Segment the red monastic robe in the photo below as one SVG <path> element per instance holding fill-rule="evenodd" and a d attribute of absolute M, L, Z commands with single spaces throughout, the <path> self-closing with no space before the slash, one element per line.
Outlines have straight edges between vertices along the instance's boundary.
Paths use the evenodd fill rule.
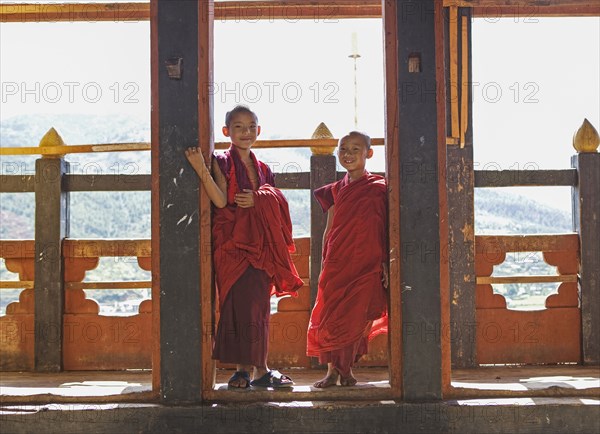
<path fill-rule="evenodd" d="M 320 357 L 326 353 L 340 351 L 347 363 L 351 364 L 366 351 L 366 342 L 371 330 L 372 321 L 378 320 L 377 332 L 381 334 L 387 308 L 387 295 L 382 283 L 382 263 L 387 261 L 387 189 L 384 177 L 367 173 L 351 183 L 347 176 L 342 180 L 316 190 L 314 194 L 325 212 L 335 204 L 334 220 L 323 245 L 323 264 L 318 286 L 318 293 L 309 324 L 307 340 L 307 355 Z"/>
<path fill-rule="evenodd" d="M 227 207 L 216 210 L 213 219 L 214 264 L 220 304 L 223 304 L 230 289 L 250 265 L 257 269 L 264 270 L 272 280 L 271 295 L 295 294 L 303 284 L 292 261 L 290 253 L 295 251 L 292 235 L 292 225 L 286 200 L 281 191 L 265 183 L 255 193 L 253 208 Z"/>
<path fill-rule="evenodd" d="M 213 220 L 213 251 L 220 312 L 218 329 L 214 339 L 213 357 L 221 362 L 259 366 L 266 366 L 269 339 L 270 297 L 273 293 L 294 295 L 303 284 L 290 257 L 290 252 L 294 251 L 291 220 L 286 199 L 280 191 L 273 187 L 274 177 L 269 168 L 251 153 L 257 173 L 259 189 L 254 191 L 254 208 L 241 208 L 234 205 L 234 195 L 239 191 L 253 188 L 247 175 L 247 171 L 234 147 L 222 154 L 215 155 L 220 168 L 228 181 L 228 206 L 222 209 L 215 209 Z"/>
<path fill-rule="evenodd" d="M 274 187 L 274 177 L 269 168 L 251 153 L 258 175 L 259 189 L 255 191 L 253 208 L 238 208 L 234 203 L 234 194 L 245 189 L 252 189 L 244 166 L 236 149 L 233 146 L 223 154 L 215 156 L 228 181 L 228 206 L 215 210 L 213 218 L 213 255 L 220 305 L 222 306 L 231 287 L 242 276 L 250 264 L 257 269 L 265 271 L 272 281 L 271 294 L 283 295 L 288 294 L 296 295 L 296 291 L 304 284 L 299 277 L 290 255 L 295 251 L 292 234 L 292 225 L 287 201 L 281 191 Z"/>

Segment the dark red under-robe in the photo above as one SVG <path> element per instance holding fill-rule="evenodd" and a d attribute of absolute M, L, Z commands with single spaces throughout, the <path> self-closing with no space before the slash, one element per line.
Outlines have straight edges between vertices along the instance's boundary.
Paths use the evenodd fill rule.
<path fill-rule="evenodd" d="M 382 283 L 382 265 L 387 259 L 387 189 L 384 177 L 367 173 L 360 178 L 350 183 L 347 174 L 344 179 L 316 190 L 314 194 L 324 211 L 335 205 L 332 225 L 324 241 L 322 270 L 319 280 L 317 296 L 309 324 L 307 340 L 307 355 L 319 357 L 321 363 L 331 362 L 343 376 L 349 375 L 352 364 L 367 352 L 367 344 L 373 322 L 383 323 L 387 309 L 387 295 Z"/>
<path fill-rule="evenodd" d="M 213 218 L 213 255 L 219 300 L 220 314 L 213 352 L 213 358 L 229 363 L 265 366 L 268 348 L 268 333 L 270 314 L 270 296 L 275 293 L 279 295 L 294 294 L 303 285 L 289 254 L 294 251 L 292 226 L 287 203 L 282 193 L 271 185 L 275 179 L 269 168 L 252 155 L 259 179 L 259 189 L 254 191 L 254 208 L 241 208 L 234 205 L 233 197 L 236 192 L 252 188 L 245 168 L 241 162 L 237 151 L 232 147 L 227 153 L 216 156 L 220 167 L 228 181 L 228 206 L 215 210 Z"/>

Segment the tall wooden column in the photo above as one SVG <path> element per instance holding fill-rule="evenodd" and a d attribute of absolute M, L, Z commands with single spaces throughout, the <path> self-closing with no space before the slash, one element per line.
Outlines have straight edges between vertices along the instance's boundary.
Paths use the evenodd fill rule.
<path fill-rule="evenodd" d="M 318 290 L 318 280 L 320 275 L 322 262 L 323 235 L 327 220 L 327 214 L 322 211 L 321 207 L 311 193 L 310 202 L 311 220 L 310 269 L 310 276 L 311 310 L 314 305 Z M 316 189 L 336 181 L 336 158 L 333 154 L 335 148 L 319 147 L 311 147 L 312 154 L 310 160 L 310 190 L 312 193 Z M 324 123 L 321 123 L 312 135 L 312 139 L 330 139 L 334 137 Z M 320 366 L 318 362 L 317 358 L 311 358 L 311 366 L 315 367 Z"/>
<path fill-rule="evenodd" d="M 580 288 L 581 304 L 583 364 L 595 365 L 600 364 L 600 218 L 600 155 L 597 151 L 599 139 L 598 133 L 586 119 L 583 125 L 575 135 L 574 144 L 579 153 L 571 158 L 572 167 L 577 169 L 578 175 L 578 184 L 573 189 L 573 222 L 574 230 L 580 235 Z"/>
<path fill-rule="evenodd" d="M 450 339 L 452 366 L 456 368 L 477 367 L 475 338 L 476 328 L 475 290 L 476 286 L 475 265 L 474 202 L 474 175 L 472 113 L 472 99 L 469 92 L 469 83 L 472 83 L 471 30 L 471 8 L 448 8 L 445 18 L 446 29 L 445 48 L 446 82 L 450 91 L 447 95 L 447 130 L 451 135 L 447 148 L 447 173 L 449 236 L 448 250 L 442 248 L 442 256 L 448 256 L 450 281 L 450 313 L 451 317 L 449 330 L 443 334 L 443 339 Z"/>
<path fill-rule="evenodd" d="M 311 196 L 311 229 L 310 276 L 311 306 L 314 306 L 318 288 L 318 280 L 321 270 L 323 232 L 326 226 L 327 216 L 323 211 L 315 199 Z M 336 158 L 332 155 L 312 153 L 310 161 L 311 168 L 310 177 L 310 185 L 311 191 L 336 181 Z"/>
<path fill-rule="evenodd" d="M 441 237 L 442 218 L 445 222 L 443 203 L 445 199 L 440 194 L 440 167 L 445 167 L 445 161 L 440 161 L 439 153 L 445 151 L 445 143 L 440 143 L 437 92 L 444 89 L 443 79 L 439 82 L 438 65 L 441 46 L 437 48 L 436 25 L 441 26 L 441 10 L 434 0 L 402 0 L 397 2 L 397 85 L 399 159 L 400 241 L 400 277 L 402 329 L 402 382 L 404 400 L 411 401 L 442 399 L 442 346 L 440 330 L 442 326 L 442 288 L 440 258 L 440 249 L 447 241 Z M 394 191 L 398 186 L 391 185 L 389 190 Z M 390 225 L 398 224 L 391 220 Z"/>
<path fill-rule="evenodd" d="M 324 230 L 326 226 L 327 217 L 316 200 L 312 197 L 310 198 L 311 210 L 311 230 L 310 275 L 311 307 L 314 306 L 318 288 L 318 279 L 321 271 L 322 253 L 322 243 Z M 336 181 L 336 158 L 333 154 L 335 148 L 323 147 L 311 147 L 310 172 L 310 186 L 311 192 L 318 188 Z M 312 135 L 312 139 L 331 139 L 334 137 L 324 123 L 321 123 Z"/>
<path fill-rule="evenodd" d="M 64 300 L 64 274 L 62 254 L 62 241 L 68 234 L 69 205 L 68 193 L 62 191 L 62 183 L 63 175 L 68 172 L 69 164 L 60 158 L 40 158 L 36 162 L 35 203 L 35 272 L 34 297 L 35 303 L 34 362 L 35 370 L 42 372 L 57 372 L 62 370 L 62 351 Z M 60 136 L 52 128 L 42 139 L 40 146 L 53 145 L 64 145 Z"/>
<path fill-rule="evenodd" d="M 152 5 L 153 29 L 153 108 L 153 194 L 159 194 L 153 205 L 153 238 L 158 236 L 158 243 L 153 243 L 153 255 L 159 254 L 153 264 L 159 264 L 160 328 L 160 397 L 163 403 L 171 404 L 201 401 L 202 383 L 202 337 L 200 256 L 202 252 L 200 234 L 201 205 L 199 199 L 199 179 L 185 158 L 184 151 L 187 147 L 208 146 L 204 141 L 212 139 L 211 105 L 202 90 L 210 84 L 201 74 L 212 70 L 212 2 L 201 0 L 155 0 Z"/>

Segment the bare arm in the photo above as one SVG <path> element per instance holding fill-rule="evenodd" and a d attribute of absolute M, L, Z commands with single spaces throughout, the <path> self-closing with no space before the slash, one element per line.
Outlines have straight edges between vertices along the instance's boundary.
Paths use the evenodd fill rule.
<path fill-rule="evenodd" d="M 217 159 L 213 159 L 212 164 L 214 179 L 207 167 L 199 148 L 188 148 L 185 152 L 186 157 L 198 175 L 206 192 L 210 199 L 216 207 L 221 208 L 225 207 L 227 204 L 227 181 L 220 169 L 216 160 Z"/>

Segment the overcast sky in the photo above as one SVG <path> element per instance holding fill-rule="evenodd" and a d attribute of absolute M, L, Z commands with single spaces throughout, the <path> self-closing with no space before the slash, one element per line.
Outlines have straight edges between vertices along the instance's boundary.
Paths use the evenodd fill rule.
<path fill-rule="evenodd" d="M 248 103 L 259 115 L 264 138 L 308 138 L 319 123 L 325 122 L 336 137 L 354 128 L 354 86 L 352 33 L 357 37 L 358 127 L 374 137 L 382 137 L 384 133 L 383 57 L 381 19 L 360 20 L 217 21 L 215 25 L 215 140 L 225 140 L 219 133 L 225 111 L 237 103 Z M 478 19 L 473 24 L 474 131 L 476 168 L 500 169 L 567 168 L 570 164 L 572 135 L 586 117 L 600 129 L 600 18 L 536 18 Z M 21 114 L 52 113 L 127 114 L 149 119 L 150 101 L 150 60 L 149 23 L 79 23 L 0 23 L 0 80 L 2 87 L 0 121 Z M 556 207 L 570 208 L 567 187 Z M 372 165 L 374 169 L 383 169 L 383 151 Z M 547 203 L 556 202 L 551 191 L 545 194 Z"/>

